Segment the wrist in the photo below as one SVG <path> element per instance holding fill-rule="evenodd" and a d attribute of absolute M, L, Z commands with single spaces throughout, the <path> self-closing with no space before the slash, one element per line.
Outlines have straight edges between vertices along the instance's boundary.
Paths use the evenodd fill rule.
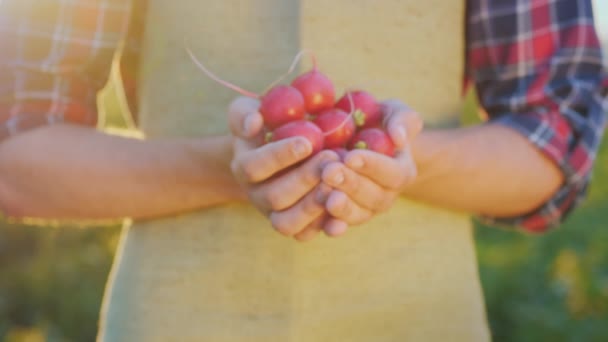
<path fill-rule="evenodd" d="M 449 158 L 449 155 L 443 154 L 441 153 L 445 144 L 445 136 L 436 131 L 427 130 L 420 133 L 415 140 L 411 142 L 412 157 L 417 168 L 417 177 L 411 185 L 414 188 L 417 184 L 424 183 L 434 177 L 446 172 L 446 170 L 442 170 L 441 165 L 448 165 L 451 163 L 445 158 Z"/>
<path fill-rule="evenodd" d="M 240 202 L 248 200 L 245 192 L 233 176 L 230 168 L 230 164 L 233 156 L 232 139 L 230 136 L 216 136 L 189 140 L 184 142 L 187 157 L 190 162 L 193 175 L 197 180 L 198 187 L 204 187 L 209 191 L 200 191 L 200 201 L 206 205 L 212 204 L 223 204 L 231 202 Z M 209 192 L 213 192 L 213 196 L 209 196 Z M 208 203 L 211 199 L 213 203 Z"/>

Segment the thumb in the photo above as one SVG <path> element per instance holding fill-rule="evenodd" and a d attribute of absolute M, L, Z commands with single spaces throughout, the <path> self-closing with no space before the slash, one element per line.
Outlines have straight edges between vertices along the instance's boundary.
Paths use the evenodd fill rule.
<path fill-rule="evenodd" d="M 418 113 L 407 107 L 394 109 L 386 118 L 385 123 L 386 128 L 390 136 L 398 150 L 402 149 L 412 141 L 422 131 L 424 124 L 422 119 Z"/>
<path fill-rule="evenodd" d="M 237 97 L 230 105 L 228 111 L 228 119 L 230 130 L 236 137 L 243 138 L 251 138 L 257 136 L 261 131 L 263 127 L 263 119 L 259 111 L 260 102 L 258 100 L 247 97 Z"/>

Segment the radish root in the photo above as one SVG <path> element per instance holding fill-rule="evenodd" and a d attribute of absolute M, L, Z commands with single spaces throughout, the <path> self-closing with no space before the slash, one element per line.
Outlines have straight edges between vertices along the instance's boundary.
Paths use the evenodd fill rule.
<path fill-rule="evenodd" d="M 185 48 L 193 62 L 195 63 L 197 67 L 213 80 L 220 84 L 245 96 L 257 99 L 261 98 L 259 95 L 241 88 L 229 82 L 222 79 L 215 75 L 204 66 L 196 57 L 187 45 Z"/>
<path fill-rule="evenodd" d="M 293 73 L 298 63 L 302 58 L 306 54 L 310 54 L 312 60 L 313 66 L 313 70 L 316 71 L 317 69 L 317 62 L 316 57 L 312 51 L 304 49 L 300 51 L 294 58 L 290 67 L 287 72 L 282 75 L 274 81 L 265 89 L 264 93 L 271 89 L 291 74 Z"/>

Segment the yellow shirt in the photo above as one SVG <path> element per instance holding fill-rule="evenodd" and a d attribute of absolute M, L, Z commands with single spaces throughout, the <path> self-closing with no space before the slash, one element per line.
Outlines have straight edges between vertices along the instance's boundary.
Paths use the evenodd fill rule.
<path fill-rule="evenodd" d="M 278 235 L 264 218 L 250 206 L 233 204 L 169 219 L 137 223 L 125 229 L 105 296 L 99 341 L 488 341 L 489 337 L 478 274 L 470 221 L 467 216 L 414 203 L 403 198 L 388 212 L 336 239 L 321 237 L 304 245 Z M 172 1 L 150 0 L 141 83 L 141 127 L 148 137 L 195 136 L 227 133 L 226 107 L 235 94 L 203 76 L 189 60 L 183 45 L 185 37 L 193 50 L 215 73 L 247 89 L 260 92 L 289 66 L 293 57 L 302 49 L 314 50 L 321 68 L 342 91 L 346 87 L 362 87 L 382 98 L 398 97 L 422 113 L 429 126 L 454 126 L 460 113 L 464 44 L 464 1 L 426 0 L 313 0 L 291 1 L 272 0 Z"/>

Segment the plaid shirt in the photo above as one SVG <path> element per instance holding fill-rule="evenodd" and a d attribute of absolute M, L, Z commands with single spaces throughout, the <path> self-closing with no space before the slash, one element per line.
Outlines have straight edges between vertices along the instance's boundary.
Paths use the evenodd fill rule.
<path fill-rule="evenodd" d="M 608 79 L 602 66 L 602 55 L 594 25 L 590 0 L 536 0 L 522 1 L 486 0 L 467 0 L 467 83 L 474 84 L 489 120 L 515 129 L 558 165 L 565 175 L 566 181 L 553 198 L 533 212 L 520 217 L 504 219 L 483 218 L 488 221 L 522 227 L 529 231 L 539 232 L 559 224 L 585 196 L 598 146 L 604 129 Z M 135 74 L 138 58 L 137 52 L 142 31 L 145 0 L 0 0 L 0 139 L 43 125 L 66 122 L 92 126 L 97 122 L 96 94 L 106 83 L 114 55 L 122 48 L 121 68 L 130 105 L 135 106 Z"/>

